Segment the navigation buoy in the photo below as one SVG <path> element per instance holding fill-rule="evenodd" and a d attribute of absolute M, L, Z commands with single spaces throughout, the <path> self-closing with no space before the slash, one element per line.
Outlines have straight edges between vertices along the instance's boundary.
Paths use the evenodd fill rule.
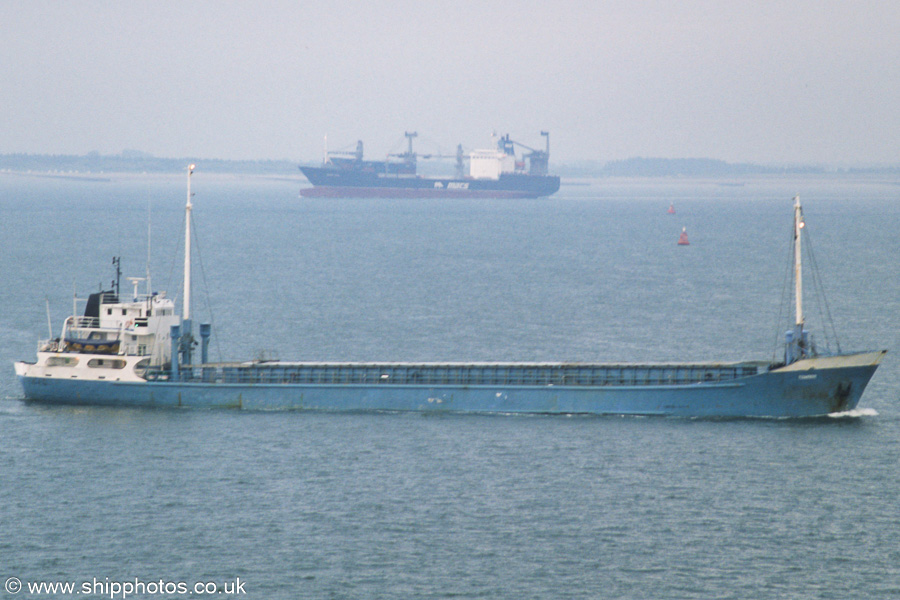
<path fill-rule="evenodd" d="M 677 243 L 679 245 L 690 245 L 686 232 L 686 227 L 683 227 L 681 234 Z"/>
<path fill-rule="evenodd" d="M 670 204 L 670 206 L 667 212 L 669 214 L 675 214 L 675 211 L 674 204 Z"/>

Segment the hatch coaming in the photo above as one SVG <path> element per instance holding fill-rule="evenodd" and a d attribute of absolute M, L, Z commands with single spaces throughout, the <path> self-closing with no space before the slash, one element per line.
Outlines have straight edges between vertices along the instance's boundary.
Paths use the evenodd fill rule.
<path fill-rule="evenodd" d="M 691 386 L 699 384 L 727 384 L 765 372 L 769 364 L 757 362 L 726 363 L 638 364 L 540 363 L 327 363 L 249 362 L 182 366 L 179 379 L 183 381 L 202 381 L 210 383 L 321 385 L 480 386 L 501 386 L 614 387 Z"/>

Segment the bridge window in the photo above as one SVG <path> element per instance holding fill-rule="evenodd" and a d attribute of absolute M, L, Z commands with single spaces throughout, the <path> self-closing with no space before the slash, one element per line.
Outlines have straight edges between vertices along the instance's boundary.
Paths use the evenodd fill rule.
<path fill-rule="evenodd" d="M 89 360 L 88 367 L 93 368 L 118 369 L 123 369 L 127 363 L 123 360 L 117 359 L 102 359 L 97 358 Z"/>
<path fill-rule="evenodd" d="M 46 365 L 49 367 L 58 366 L 76 366 L 78 363 L 78 359 L 74 357 L 64 357 L 54 356 L 47 359 Z"/>

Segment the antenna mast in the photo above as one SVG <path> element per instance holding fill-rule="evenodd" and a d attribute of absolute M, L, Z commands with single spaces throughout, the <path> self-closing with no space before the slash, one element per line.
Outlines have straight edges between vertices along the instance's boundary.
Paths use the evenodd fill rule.
<path fill-rule="evenodd" d="M 152 295 L 152 289 L 150 275 L 151 249 L 151 232 L 152 220 L 152 206 L 150 198 L 148 196 L 148 216 L 147 239 L 147 256 L 146 271 L 147 293 L 148 298 Z"/>
<path fill-rule="evenodd" d="M 121 271 L 120 264 L 120 257 L 113 257 L 112 263 L 115 268 L 115 279 L 111 282 L 116 298 L 119 296 L 120 284 Z"/>

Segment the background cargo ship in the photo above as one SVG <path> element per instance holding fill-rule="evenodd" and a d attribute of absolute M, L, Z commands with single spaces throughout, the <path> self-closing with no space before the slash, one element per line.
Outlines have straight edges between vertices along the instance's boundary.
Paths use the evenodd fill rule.
<path fill-rule="evenodd" d="M 428 177 L 419 175 L 417 171 L 418 154 L 413 150 L 413 139 L 418 136 L 416 132 L 405 132 L 409 147 L 403 154 L 391 155 L 384 161 L 368 161 L 363 159 L 363 141 L 358 141 L 355 153 L 326 152 L 324 163 L 321 167 L 300 166 L 300 170 L 314 187 L 301 189 L 301 197 L 432 197 L 535 198 L 553 195 L 560 187 L 560 178 L 549 174 L 549 132 L 540 132 L 547 142 L 544 150 L 533 149 L 511 139 L 508 134 L 498 140 L 496 149 L 464 152 L 461 145 L 457 147 L 455 176 L 449 177 Z M 517 145 L 526 151 L 519 159 L 514 152 Z M 440 155 L 423 155 L 423 158 L 448 158 Z"/>

